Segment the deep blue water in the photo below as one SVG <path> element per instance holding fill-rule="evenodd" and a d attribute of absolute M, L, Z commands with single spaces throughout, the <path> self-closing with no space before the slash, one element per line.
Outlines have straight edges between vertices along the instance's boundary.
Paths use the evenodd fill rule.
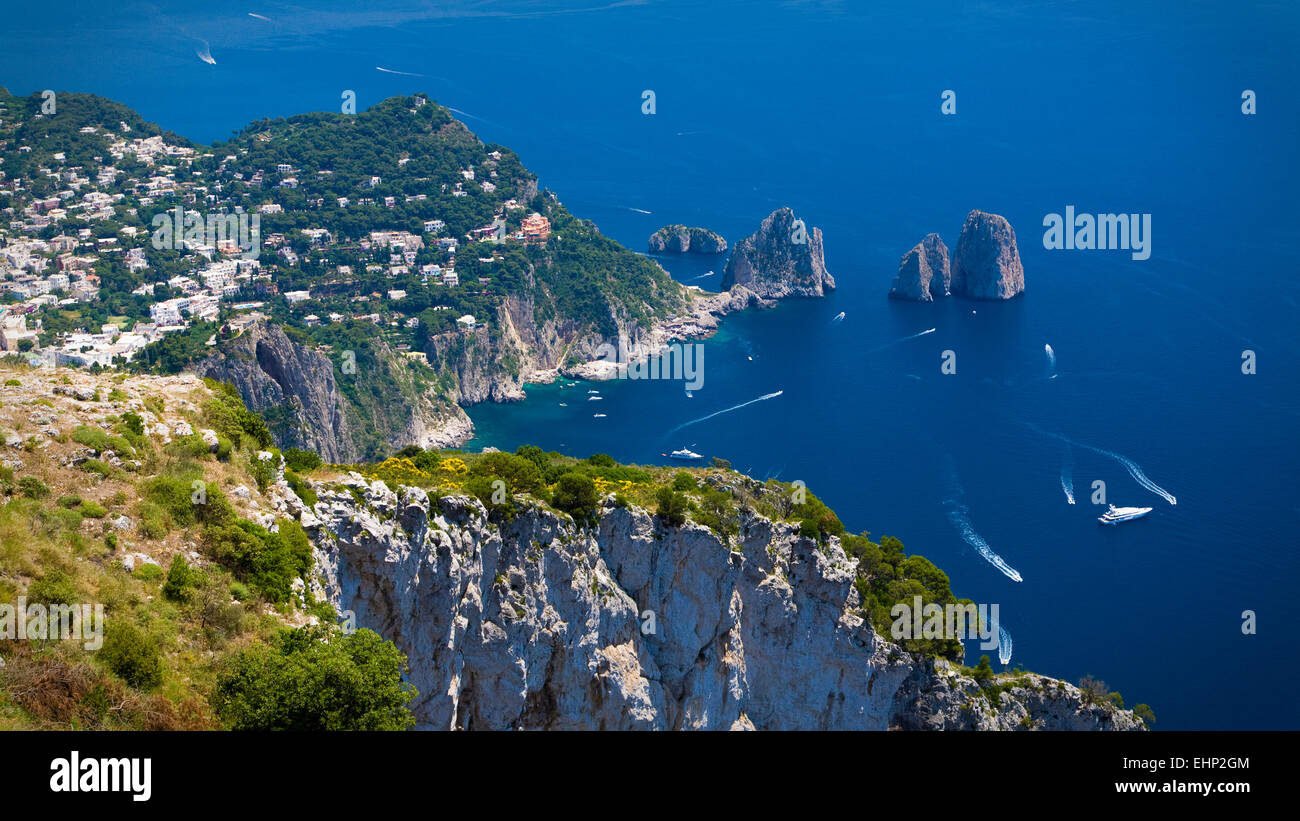
<path fill-rule="evenodd" d="M 947 571 L 958 594 L 999 606 L 1015 642 L 1014 664 L 1072 680 L 1091 673 L 1158 714 L 1158 728 L 1300 728 L 1300 709 L 1290 685 L 1297 675 L 1297 418 L 1300 414 L 1297 167 L 1300 115 L 1294 103 L 1300 11 L 1286 3 L 983 3 L 783 4 L 575 3 L 560 13 L 526 2 L 451 5 L 333 3 L 325 15 L 278 3 L 241 12 L 122 3 L 105 12 L 54 3 L 6 12 L 12 24 L 0 38 L 0 82 L 19 94 L 45 88 L 90 91 L 125 102 L 166 128 L 208 142 L 253 119 L 337 107 L 342 89 L 356 90 L 360 107 L 392 94 L 425 91 L 458 110 L 483 138 L 510 145 L 573 210 L 637 251 L 651 232 L 669 221 L 705 225 L 736 241 L 782 204 L 825 232 L 827 264 L 840 286 L 830 297 L 730 317 L 705 349 L 705 385 L 688 399 L 680 383 L 643 381 L 597 384 L 605 400 L 585 402 L 588 385 L 535 387 L 523 403 L 471 408 L 481 443 L 510 449 L 525 441 L 579 455 L 601 451 L 627 461 L 658 461 L 661 452 L 686 445 L 757 475 L 804 480 L 852 529 L 896 536 Z M 1017 229 L 1028 293 L 1009 303 L 902 304 L 884 298 L 902 253 L 933 230 L 951 247 L 970 208 L 1003 213 Z M 1072 204 L 1081 212 L 1151 213 L 1154 254 L 1144 262 L 1119 251 L 1045 251 L 1042 217 Z M 1178 500 L 1175 507 L 1139 486 L 1116 460 L 1082 447 L 1071 448 L 1077 506 L 1067 505 L 1060 481 L 1065 445 L 1042 430 L 1127 457 Z M 1149 518 L 1115 528 L 1099 528 L 1089 485 L 1102 479 L 1114 504 L 1154 506 Z M 968 545 L 948 514 L 959 496 L 976 532 L 1024 578 L 1013 583 Z M 722 259 L 663 259 L 677 278 L 707 287 L 721 276 Z M 674 426 L 780 389 L 782 395 L 668 434 Z M 942 90 L 957 91 L 957 115 L 939 115 Z M 1259 114 L 1240 113 L 1242 89 L 1257 92 Z M 1257 351 L 1259 373 L 1240 373 L 1242 350 Z M 940 351 L 957 352 L 957 374 L 940 374 Z M 657 114 L 641 115 L 641 90 L 656 91 Z M 1258 635 L 1241 634 L 1241 612 L 1256 611 Z M 210 43 L 215 67 L 193 56 L 199 37 Z M 1057 377 L 1049 380 L 1045 343 L 1057 355 Z"/>

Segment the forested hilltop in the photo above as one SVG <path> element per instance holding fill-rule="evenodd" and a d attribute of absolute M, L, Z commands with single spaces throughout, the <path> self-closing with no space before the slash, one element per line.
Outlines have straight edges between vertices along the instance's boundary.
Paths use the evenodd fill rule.
<path fill-rule="evenodd" d="M 147 123 L 125 106 L 89 94 L 2 95 L 0 105 L 0 209 L 10 218 L 3 239 L 10 250 L 0 262 L 0 295 L 7 313 L 26 322 L 20 351 L 49 364 L 118 365 L 164 373 L 192 370 L 232 381 L 252 408 L 265 413 L 280 444 L 315 446 L 336 459 L 383 455 L 392 444 L 453 444 L 469 435 L 461 404 L 520 397 L 524 380 L 553 378 L 555 371 L 590 361 L 601 343 L 623 334 L 634 340 L 690 308 L 693 297 L 657 264 L 600 234 L 594 224 L 571 215 L 507 147 L 483 143 L 445 108 L 423 95 L 393 97 L 357 114 L 314 113 L 251 123 L 224 142 L 203 147 Z M 305 362 L 312 369 L 327 361 L 335 377 L 328 397 L 309 396 L 290 374 Z M 354 424 L 333 443 L 311 442 L 313 421 L 331 415 Z M 249 331 L 276 339 L 283 361 L 236 342 Z"/>

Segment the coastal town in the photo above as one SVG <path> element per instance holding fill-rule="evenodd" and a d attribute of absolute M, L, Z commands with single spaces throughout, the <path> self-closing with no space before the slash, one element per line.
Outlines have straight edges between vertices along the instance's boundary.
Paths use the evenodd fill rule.
<path fill-rule="evenodd" d="M 425 178 L 389 185 L 387 167 L 340 182 L 331 168 L 304 169 L 287 162 L 262 165 L 245 147 L 228 154 L 157 134 L 143 135 L 127 121 L 80 126 L 75 138 L 39 125 L 70 114 L 33 112 L 17 97 L 0 100 L 0 354 L 18 354 L 34 366 L 120 367 L 168 336 L 203 328 L 207 347 L 268 315 L 303 328 L 368 321 L 385 330 L 410 331 L 423 322 L 439 331 L 470 331 L 490 319 L 483 308 L 500 289 L 491 273 L 509 247 L 544 247 L 551 236 L 551 220 L 515 197 L 496 199 L 523 186 L 500 173 L 502 151 L 484 150 L 479 163 L 456 169 L 455 181 Z M 437 205 L 470 199 L 491 206 L 491 218 L 458 234 L 436 214 Z M 333 227 L 354 212 L 364 229 L 346 235 Z M 323 188 L 356 192 L 329 198 L 308 195 Z M 412 158 L 396 159 L 399 177 Z M 428 102 L 417 95 L 411 115 Z M 49 150 L 65 143 L 83 150 Z M 271 141 L 265 131 L 252 143 Z M 409 351 L 409 339 L 395 346 Z"/>

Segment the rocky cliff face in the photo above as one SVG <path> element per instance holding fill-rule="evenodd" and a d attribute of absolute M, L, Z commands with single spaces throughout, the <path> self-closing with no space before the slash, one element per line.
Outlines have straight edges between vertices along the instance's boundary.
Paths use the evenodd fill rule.
<path fill-rule="evenodd" d="M 277 431 L 280 446 L 308 448 L 315 451 L 329 462 L 350 462 L 357 456 L 349 446 L 350 426 L 345 413 L 346 401 L 338 390 L 331 361 L 324 355 L 293 343 L 278 326 L 260 321 L 252 325 L 237 339 L 223 344 L 221 351 L 196 364 L 194 370 L 197 374 L 233 384 L 249 408 L 260 413 L 276 408 L 289 409 L 295 422 Z"/>
<path fill-rule="evenodd" d="M 1014 231 L 1005 218 L 973 209 L 967 217 L 953 255 L 952 264 L 952 292 L 972 299 L 989 300 L 1009 299 L 1025 291 L 1024 272 L 1018 252 Z"/>
<path fill-rule="evenodd" d="M 256 322 L 235 339 L 221 344 L 219 351 L 193 366 L 194 373 L 234 384 L 248 407 L 265 417 L 279 447 L 299 447 L 315 451 L 327 462 L 350 463 L 414 443 L 426 447 L 449 447 L 466 441 L 473 426 L 461 408 L 440 400 L 430 389 L 417 383 L 406 363 L 385 345 L 376 346 L 373 366 L 359 365 L 353 374 L 336 371 L 335 363 L 324 354 L 293 341 L 273 322 Z M 356 378 L 360 384 L 349 393 L 338 380 Z M 372 386 L 383 383 L 393 396 L 378 395 Z"/>
<path fill-rule="evenodd" d="M 339 484 L 318 483 L 319 502 L 310 511 L 285 487 L 275 495 L 283 512 L 300 517 L 316 548 L 315 591 L 395 643 L 409 656 L 411 679 L 421 693 L 414 708 L 421 727 L 437 729 L 893 729 L 952 728 L 1141 729 L 1131 712 L 1085 705 L 1077 690 L 1041 677 L 1001 692 L 996 704 L 968 678 L 946 664 L 914 660 L 875 633 L 856 613 L 855 566 L 833 538 L 827 547 L 797 535 L 796 526 L 746 514 L 738 537 L 729 544 L 701 525 L 666 528 L 640 508 L 617 508 L 607 499 L 594 529 L 579 529 L 565 516 L 532 506 L 501 526 L 489 522 L 479 501 L 455 496 L 432 500 L 419 488 L 390 488 L 352 473 Z"/>
<path fill-rule="evenodd" d="M 901 260 L 898 273 L 889 294 L 891 298 L 929 302 L 950 295 L 951 287 L 951 276 L 948 249 L 938 234 L 931 233 L 909 251 Z"/>
<path fill-rule="evenodd" d="M 648 246 L 651 253 L 683 253 L 716 254 L 725 252 L 728 247 L 726 239 L 714 232 L 703 228 L 675 224 L 663 227 L 649 238 Z"/>
<path fill-rule="evenodd" d="M 820 297 L 835 287 L 835 281 L 825 268 L 822 232 L 817 228 L 808 229 L 790 208 L 780 208 L 764 219 L 756 233 L 737 242 L 725 270 L 721 286 L 725 290 L 741 284 L 763 299 L 774 299 L 792 296 Z"/>

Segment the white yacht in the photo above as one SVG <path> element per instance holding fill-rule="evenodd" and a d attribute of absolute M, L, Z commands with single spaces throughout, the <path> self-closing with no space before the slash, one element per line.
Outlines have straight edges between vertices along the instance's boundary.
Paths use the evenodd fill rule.
<path fill-rule="evenodd" d="M 673 451 L 671 454 L 662 454 L 671 458 L 686 461 L 694 461 L 704 459 L 703 455 L 694 452 L 688 449 L 684 448 L 682 449 Z"/>
<path fill-rule="evenodd" d="M 1107 525 L 1111 525 L 1136 519 L 1145 516 L 1154 509 L 1150 507 L 1122 507 L 1118 508 L 1112 505 L 1108 505 L 1108 511 L 1099 518 L 1099 523 Z"/>

